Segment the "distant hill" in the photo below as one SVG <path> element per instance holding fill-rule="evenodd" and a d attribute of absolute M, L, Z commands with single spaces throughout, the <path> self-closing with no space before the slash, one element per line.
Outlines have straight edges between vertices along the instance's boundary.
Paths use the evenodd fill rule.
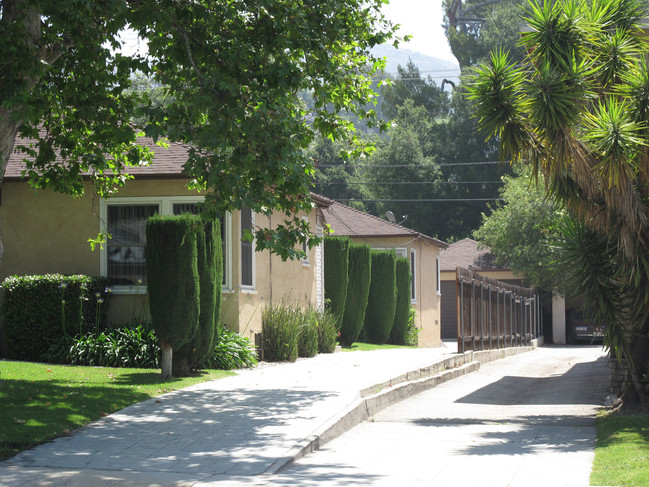
<path fill-rule="evenodd" d="M 372 53 L 381 57 L 386 57 L 387 61 L 385 72 L 396 77 L 398 65 L 405 66 L 411 59 L 418 68 L 423 78 L 427 78 L 430 75 L 439 86 L 444 78 L 457 82 L 460 72 L 459 65 L 450 61 L 433 57 L 417 52 L 406 49 L 397 49 L 390 45 L 381 45 L 372 49 Z"/>

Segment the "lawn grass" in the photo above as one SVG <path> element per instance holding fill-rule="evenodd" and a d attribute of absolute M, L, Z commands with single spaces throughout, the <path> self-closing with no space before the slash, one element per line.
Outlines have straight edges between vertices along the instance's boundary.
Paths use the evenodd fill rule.
<path fill-rule="evenodd" d="M 66 366 L 12 361 L 0 361 L 0 461 L 38 444 L 66 434 L 75 429 L 132 404 L 198 383 L 230 376 L 233 372 L 214 370 L 204 371 L 200 376 L 162 380 L 158 369 L 134 369 L 99 367 Z"/>
<path fill-rule="evenodd" d="M 649 415 L 623 415 L 609 414 L 597 418 L 597 439 L 594 463 L 590 481 L 591 485 L 621 486 L 630 487 L 649 485 Z"/>
<path fill-rule="evenodd" d="M 409 349 L 418 348 L 413 346 L 404 346 L 387 344 L 379 345 L 359 342 L 355 342 L 350 346 L 343 346 L 341 351 L 368 351 L 388 349 Z"/>

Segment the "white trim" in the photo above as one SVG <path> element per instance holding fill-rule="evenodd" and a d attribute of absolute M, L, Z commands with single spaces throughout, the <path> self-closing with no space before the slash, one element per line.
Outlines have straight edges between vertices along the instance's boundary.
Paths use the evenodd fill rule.
<path fill-rule="evenodd" d="M 239 277 L 240 287 L 243 292 L 255 291 L 256 287 L 256 264 L 255 253 L 256 242 L 254 237 L 255 219 L 255 212 L 250 209 L 251 215 L 251 231 L 253 235 L 253 239 L 250 243 L 251 247 L 251 277 L 252 285 L 244 285 L 242 272 L 243 268 L 242 257 L 243 259 L 243 241 L 241 240 L 242 228 L 241 219 L 242 211 L 239 212 L 239 243 L 240 254 L 239 271 Z"/>
<path fill-rule="evenodd" d="M 305 241 L 302 245 L 302 249 L 306 254 L 306 255 L 302 260 L 302 266 L 305 267 L 310 267 L 309 256 L 309 252 L 308 241 Z M 303 216 L 302 219 L 304 221 L 308 221 L 308 216 Z"/>
<path fill-rule="evenodd" d="M 125 205 L 158 204 L 159 210 L 161 215 L 171 215 L 173 211 L 173 203 L 198 203 L 204 200 L 204 196 L 142 196 L 140 197 L 115 197 L 107 199 L 101 199 L 99 211 L 100 219 L 100 232 L 105 233 L 107 230 L 107 207 L 110 205 Z M 225 229 L 226 235 L 222 235 L 221 237 L 225 243 L 225 249 L 224 270 L 226 274 L 226 279 L 223 287 L 223 291 L 228 291 L 232 290 L 232 215 L 228 212 L 225 216 Z M 139 286 L 112 286 L 113 293 L 119 295 L 130 295 L 147 294 L 146 285 Z M 102 245 L 100 249 L 100 276 L 107 276 L 107 254 L 106 245 Z"/>
<path fill-rule="evenodd" d="M 440 257 L 438 254 L 436 257 L 436 295 L 441 296 L 441 283 L 440 262 Z"/>
<path fill-rule="evenodd" d="M 413 304 L 417 302 L 417 290 L 416 267 L 416 249 L 410 249 L 410 270 L 412 275 L 411 280 L 412 278 L 411 285 L 411 303 Z"/>

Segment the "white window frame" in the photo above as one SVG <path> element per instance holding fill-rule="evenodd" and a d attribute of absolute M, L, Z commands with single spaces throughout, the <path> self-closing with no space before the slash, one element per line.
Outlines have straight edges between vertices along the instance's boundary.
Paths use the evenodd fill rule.
<path fill-rule="evenodd" d="M 256 255 L 255 257 L 256 239 L 254 238 L 255 218 L 255 212 L 251 210 L 251 231 L 253 235 L 253 239 L 251 243 L 251 277 L 252 285 L 243 285 L 243 267 L 242 263 L 243 249 L 243 242 L 241 239 L 242 235 L 242 211 L 239 212 L 239 242 L 240 240 L 239 249 L 240 253 L 239 260 L 239 277 L 240 287 L 243 292 L 253 293 L 256 292 Z"/>
<path fill-rule="evenodd" d="M 417 303 L 417 294 L 416 290 L 417 286 L 416 275 L 416 249 L 410 249 L 410 270 L 412 275 L 411 277 L 412 281 L 411 282 L 411 303 Z"/>
<path fill-rule="evenodd" d="M 304 258 L 302 260 L 302 266 L 304 267 L 308 267 L 310 266 L 309 255 L 309 251 L 308 240 L 302 243 L 302 249 L 305 253 L 306 254 Z M 308 222 L 308 217 L 303 215 L 302 220 Z"/>
<path fill-rule="evenodd" d="M 107 233 L 108 206 L 117 205 L 127 206 L 132 205 L 137 205 L 158 204 L 160 215 L 173 215 L 173 203 L 198 203 L 203 201 L 205 197 L 197 196 L 145 196 L 141 197 L 117 197 L 100 200 L 100 232 Z M 232 245 L 230 245 L 232 232 L 232 217 L 229 212 L 225 217 L 226 235 L 222 237 L 226 243 L 225 269 L 226 275 L 226 281 L 223 287 L 224 291 L 232 288 Z M 147 290 L 145 285 L 122 286 L 111 286 L 113 294 L 123 295 L 138 294 L 146 294 Z M 105 245 L 100 246 L 100 276 L 108 277 L 107 253 L 107 249 Z"/>
<path fill-rule="evenodd" d="M 440 261 L 440 257 L 438 254 L 436 257 L 436 294 L 441 297 L 441 282 Z"/>
<path fill-rule="evenodd" d="M 408 255 L 407 248 L 401 247 L 394 247 L 396 248 L 391 247 L 387 248 L 380 247 L 378 248 L 373 248 L 373 250 L 384 251 L 390 251 L 394 250 L 397 258 L 407 258 Z"/>

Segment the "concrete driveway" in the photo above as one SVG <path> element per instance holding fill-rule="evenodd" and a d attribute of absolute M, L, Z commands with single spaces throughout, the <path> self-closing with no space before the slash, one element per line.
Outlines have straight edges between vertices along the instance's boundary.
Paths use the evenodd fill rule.
<path fill-rule="evenodd" d="M 275 476 L 268 485 L 281 486 L 377 485 L 384 486 L 439 486 L 588 487 L 594 453 L 596 413 L 603 403 L 609 387 L 608 359 L 600 346 L 546 346 L 531 352 L 483 364 L 479 371 L 448 382 L 385 409 L 368 422 L 361 424 Z"/>

